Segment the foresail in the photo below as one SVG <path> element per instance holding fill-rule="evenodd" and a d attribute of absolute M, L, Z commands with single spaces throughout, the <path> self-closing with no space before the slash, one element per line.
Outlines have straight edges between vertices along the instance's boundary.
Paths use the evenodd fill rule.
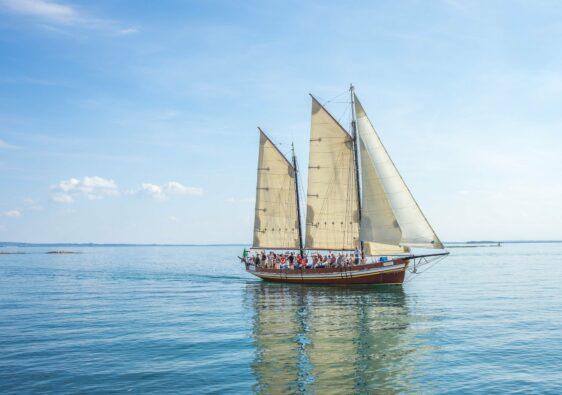
<path fill-rule="evenodd" d="M 338 249 L 353 250 L 358 247 L 359 238 L 357 190 L 355 176 L 355 170 L 352 138 L 315 98 L 312 98 L 312 109 L 307 199 L 306 236 L 306 249 Z"/>
<path fill-rule="evenodd" d="M 363 138 L 359 135 L 361 165 L 362 195 L 362 208 L 360 228 L 360 236 L 361 240 L 369 242 L 374 242 L 397 246 L 400 242 L 402 238 L 402 233 L 389 202 L 376 170 L 366 148 Z"/>
<path fill-rule="evenodd" d="M 260 128 L 260 138 L 255 209 L 255 218 L 253 248 L 276 249 L 299 249 L 297 212 L 294 173 L 293 167 Z"/>
<path fill-rule="evenodd" d="M 379 188 L 364 184 L 372 183 L 381 185 L 385 193 L 387 201 L 397 222 L 397 226 L 401 232 L 400 245 L 413 247 L 436 248 L 443 248 L 442 244 L 425 217 L 399 173 L 383 145 L 380 139 L 357 98 L 355 96 L 355 109 L 357 121 L 357 128 L 360 138 L 364 145 L 364 151 L 361 156 L 368 156 L 376 175 L 374 182 L 369 178 L 363 181 L 363 188 L 367 190 L 371 188 L 375 190 Z M 395 237 L 396 231 L 391 229 L 390 237 L 385 236 L 368 241 L 382 242 Z M 386 215 L 383 215 L 383 225 L 387 220 Z"/>

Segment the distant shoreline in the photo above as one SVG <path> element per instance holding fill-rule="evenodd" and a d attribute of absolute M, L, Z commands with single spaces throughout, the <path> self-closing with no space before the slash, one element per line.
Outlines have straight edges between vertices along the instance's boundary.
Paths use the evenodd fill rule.
<path fill-rule="evenodd" d="M 0 248 L 3 247 L 232 247 L 237 246 L 246 247 L 252 244 L 251 243 L 243 244 L 245 243 L 208 244 L 162 244 L 154 243 L 148 244 L 138 243 L 36 243 L 14 242 L 0 242 Z M 494 241 L 460 241 L 444 242 L 445 246 L 450 245 L 472 245 L 477 246 L 481 244 L 499 243 L 506 244 L 524 244 L 547 243 L 562 243 L 562 240 L 498 240 Z"/>
<path fill-rule="evenodd" d="M 0 242 L 0 248 L 3 247 L 210 247 L 241 246 L 247 246 L 252 243 L 244 244 L 160 244 L 154 243 L 150 244 L 120 243 L 33 243 L 11 242 Z"/>

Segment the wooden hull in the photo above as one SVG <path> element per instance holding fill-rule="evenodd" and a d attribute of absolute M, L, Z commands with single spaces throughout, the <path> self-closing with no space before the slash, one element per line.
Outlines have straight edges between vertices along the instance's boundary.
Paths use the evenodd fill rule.
<path fill-rule="evenodd" d="M 257 269 L 249 265 L 247 269 L 248 272 L 266 281 L 272 282 L 289 283 L 314 284 L 334 285 L 373 284 L 402 284 L 404 280 L 406 269 L 408 264 L 408 260 L 398 260 L 389 262 L 384 265 L 378 263 L 342 268 L 304 269 L 289 270 L 267 269 Z"/>

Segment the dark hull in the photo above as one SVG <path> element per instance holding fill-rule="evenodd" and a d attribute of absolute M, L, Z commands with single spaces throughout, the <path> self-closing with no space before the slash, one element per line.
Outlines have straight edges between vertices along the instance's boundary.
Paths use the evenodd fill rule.
<path fill-rule="evenodd" d="M 257 269 L 249 267 L 248 272 L 269 282 L 284 283 L 317 284 L 329 285 L 380 284 L 401 284 L 404 282 L 407 265 L 407 260 L 399 260 L 383 266 L 380 264 L 371 264 L 351 267 L 346 269 L 336 268 L 292 270 Z"/>

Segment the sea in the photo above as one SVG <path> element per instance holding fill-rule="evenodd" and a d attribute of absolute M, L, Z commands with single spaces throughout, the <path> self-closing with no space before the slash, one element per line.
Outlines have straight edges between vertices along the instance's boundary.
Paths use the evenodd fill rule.
<path fill-rule="evenodd" d="M 417 274 L 409 273 L 403 286 L 338 287 L 268 284 L 247 274 L 237 259 L 244 246 L 75 246 L 1 247 L 0 252 L 18 252 L 22 254 L 0 254 L 0 394 L 52 393 L 56 394 L 137 393 L 233 394 L 266 393 L 364 394 L 369 393 L 562 393 L 562 243 L 520 243 L 491 247 L 450 248 L 451 255 L 433 266 L 427 265 Z M 52 249 L 72 250 L 78 254 L 45 254 Z"/>

